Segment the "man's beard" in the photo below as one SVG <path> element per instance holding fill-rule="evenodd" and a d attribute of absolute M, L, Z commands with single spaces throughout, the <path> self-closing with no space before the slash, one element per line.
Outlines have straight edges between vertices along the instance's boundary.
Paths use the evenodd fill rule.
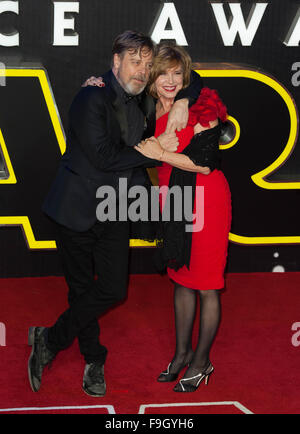
<path fill-rule="evenodd" d="M 131 79 L 127 82 L 129 83 L 122 83 L 122 86 L 127 93 L 131 95 L 137 95 L 143 92 L 147 84 L 147 81 L 145 77 L 138 76 L 140 77 L 131 77 Z M 134 79 L 137 79 L 143 81 L 140 86 L 136 85 L 135 85 L 130 81 Z M 119 81 L 120 82 L 121 82 L 120 77 L 118 77 Z"/>
<path fill-rule="evenodd" d="M 141 93 L 142 93 L 146 86 L 146 82 L 142 87 L 138 88 L 136 88 L 131 85 L 131 83 L 129 83 L 126 85 L 126 89 L 125 89 L 128 94 L 133 95 L 137 95 Z"/>

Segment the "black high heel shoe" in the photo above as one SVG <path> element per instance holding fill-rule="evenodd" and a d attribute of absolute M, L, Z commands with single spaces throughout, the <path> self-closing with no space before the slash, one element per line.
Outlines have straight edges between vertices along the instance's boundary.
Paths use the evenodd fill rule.
<path fill-rule="evenodd" d="M 170 367 L 174 361 L 174 357 L 172 360 L 169 364 L 166 370 L 162 372 L 161 373 L 157 379 L 158 382 L 171 382 L 176 380 L 178 376 L 182 369 L 183 369 L 187 366 L 189 366 L 192 359 L 194 353 L 189 351 L 185 356 L 183 359 L 184 361 L 179 367 L 178 371 L 173 373 L 170 373 Z"/>
<path fill-rule="evenodd" d="M 195 392 L 203 380 L 205 380 L 205 385 L 209 384 L 208 383 L 209 377 L 212 373 L 214 370 L 214 368 L 210 361 L 206 369 L 198 374 L 192 377 L 182 378 L 176 385 L 173 390 L 176 392 Z M 195 384 L 188 383 L 188 382 L 192 380 L 197 380 Z"/>
<path fill-rule="evenodd" d="M 176 380 L 180 372 L 186 365 L 186 364 L 181 365 L 179 371 L 175 373 L 171 373 L 169 372 L 171 364 L 170 362 L 166 370 L 166 371 L 161 372 L 161 373 L 157 379 L 158 382 L 171 382 Z"/>

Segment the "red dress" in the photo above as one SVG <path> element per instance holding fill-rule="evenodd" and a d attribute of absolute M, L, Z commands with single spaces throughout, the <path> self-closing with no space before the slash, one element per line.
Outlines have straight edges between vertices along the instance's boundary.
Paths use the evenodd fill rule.
<path fill-rule="evenodd" d="M 204 186 L 204 225 L 201 231 L 193 232 L 192 237 L 191 259 L 189 269 L 185 266 L 176 271 L 169 268 L 167 269 L 169 277 L 174 281 L 188 288 L 201 290 L 220 289 L 224 287 L 224 270 L 226 263 L 228 243 L 228 239 L 231 223 L 231 199 L 230 190 L 226 179 L 222 171 L 216 169 L 208 175 L 197 174 L 196 186 Z M 188 145 L 194 134 L 192 126 L 188 126 L 183 130 L 176 132 L 179 142 L 179 146 L 177 152 L 179 153 Z M 164 162 L 162 166 L 157 168 L 159 181 L 159 186 L 168 186 L 170 175 L 172 170 L 172 166 Z M 156 126 L 155 137 L 157 137 L 165 131 L 168 119 L 168 112 L 156 120 Z M 195 202 L 194 212 L 200 212 Z"/>

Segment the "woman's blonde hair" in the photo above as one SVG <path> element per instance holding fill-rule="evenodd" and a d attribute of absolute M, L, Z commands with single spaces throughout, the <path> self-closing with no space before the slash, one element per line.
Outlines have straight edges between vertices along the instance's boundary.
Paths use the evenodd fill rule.
<path fill-rule="evenodd" d="M 156 90 L 155 82 L 159 75 L 165 73 L 167 69 L 172 68 L 178 65 L 182 66 L 183 72 L 183 89 L 189 86 L 190 80 L 190 76 L 192 65 L 191 59 L 188 53 L 181 47 L 174 44 L 168 44 L 164 43 L 156 46 L 154 54 L 153 66 L 152 66 L 148 84 L 148 91 L 150 95 L 156 98 L 158 97 Z"/>

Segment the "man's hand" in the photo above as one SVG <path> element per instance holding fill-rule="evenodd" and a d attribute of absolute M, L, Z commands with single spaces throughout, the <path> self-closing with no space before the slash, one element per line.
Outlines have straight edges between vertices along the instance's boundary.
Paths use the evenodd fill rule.
<path fill-rule="evenodd" d="M 176 136 L 175 132 L 167 133 L 166 132 L 157 137 L 157 138 L 163 149 L 170 152 L 176 152 L 179 145 L 179 143 L 177 135 Z"/>
<path fill-rule="evenodd" d="M 94 86 L 103 87 L 105 86 L 105 82 L 104 84 L 103 79 L 104 78 L 100 77 L 97 78 L 93 76 L 89 78 L 83 83 L 82 87 L 90 86 Z"/>
<path fill-rule="evenodd" d="M 171 110 L 169 114 L 167 126 L 165 132 L 168 133 L 177 131 L 181 131 L 182 129 L 186 127 L 188 120 L 189 116 L 189 112 L 188 107 L 189 102 L 187 98 L 186 98 L 178 100 L 174 103 Z"/>

